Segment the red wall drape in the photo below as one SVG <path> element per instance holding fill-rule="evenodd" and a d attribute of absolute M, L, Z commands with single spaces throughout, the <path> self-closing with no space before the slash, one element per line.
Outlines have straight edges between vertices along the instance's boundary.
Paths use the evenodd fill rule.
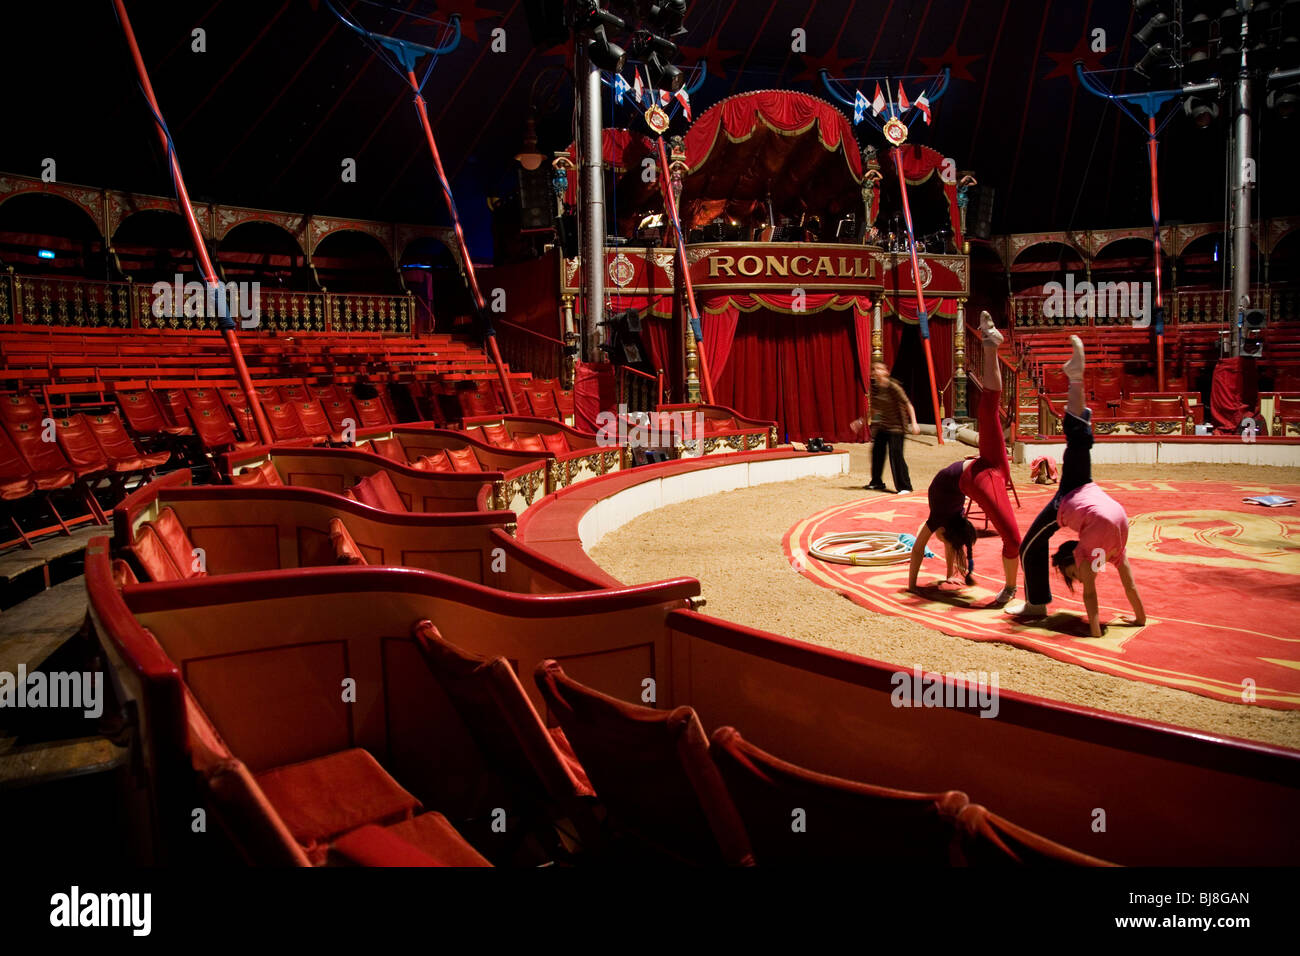
<path fill-rule="evenodd" d="M 647 316 L 642 318 L 642 327 L 641 338 L 649 353 L 649 357 L 654 366 L 654 371 L 663 370 L 666 377 L 670 372 L 670 323 L 668 319 Z"/>
<path fill-rule="evenodd" d="M 803 441 L 814 435 L 841 442 L 860 440 L 850 431 L 850 422 L 860 414 L 861 377 L 858 372 L 852 312 L 829 310 L 792 316 L 762 308 L 739 316 L 729 361 L 713 379 L 717 404 L 728 405 L 748 417 L 778 421 L 778 439 Z"/>

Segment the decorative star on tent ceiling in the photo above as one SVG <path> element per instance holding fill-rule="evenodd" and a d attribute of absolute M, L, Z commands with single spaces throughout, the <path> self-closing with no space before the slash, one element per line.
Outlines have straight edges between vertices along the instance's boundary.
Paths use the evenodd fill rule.
<path fill-rule="evenodd" d="M 724 65 L 727 61 L 742 55 L 747 51 L 742 49 L 722 48 L 718 36 L 711 36 L 703 46 L 682 45 L 679 61 L 684 69 L 700 60 L 706 61 L 708 74 L 725 79 L 727 75 Z"/>
<path fill-rule="evenodd" d="M 1085 32 L 1072 50 L 1063 52 L 1047 52 L 1046 55 L 1056 63 L 1054 69 L 1043 77 L 1045 81 L 1058 77 L 1075 77 L 1075 62 L 1082 60 L 1085 71 L 1095 71 L 1103 68 L 1103 61 L 1108 53 L 1093 51 L 1091 35 Z"/>
<path fill-rule="evenodd" d="M 473 0 L 436 0 L 436 5 L 439 12 L 449 17 L 453 14 L 459 14 L 461 18 L 461 30 L 465 39 L 475 44 L 479 41 L 478 33 L 476 24 L 486 19 L 502 17 L 501 11 L 481 7 Z"/>
<path fill-rule="evenodd" d="M 983 58 L 983 54 L 969 55 L 962 55 L 957 52 L 955 40 L 941 55 L 933 57 L 919 57 L 926 74 L 937 74 L 946 66 L 951 70 L 950 79 L 975 82 L 976 78 L 969 69 L 969 65 L 975 61 Z"/>
<path fill-rule="evenodd" d="M 861 54 L 847 57 L 836 54 L 837 47 L 833 47 L 824 54 L 819 56 L 803 54 L 803 70 L 794 78 L 794 82 L 819 82 L 819 73 L 823 68 L 833 77 L 842 77 L 850 74 L 850 69 L 863 61 L 864 57 Z"/>

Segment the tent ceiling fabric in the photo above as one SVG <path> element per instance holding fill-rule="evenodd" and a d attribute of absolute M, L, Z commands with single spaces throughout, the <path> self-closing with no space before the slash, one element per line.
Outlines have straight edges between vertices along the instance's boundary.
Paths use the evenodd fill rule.
<path fill-rule="evenodd" d="M 746 90 L 789 89 L 825 96 L 817 71 L 824 66 L 835 76 L 922 74 L 952 67 L 951 87 L 933 106 L 934 124 L 912 126 L 912 138 L 944 153 L 996 191 L 994 230 L 1004 232 L 1142 224 L 1149 216 L 1144 134 L 1115 108 L 1082 91 L 1072 71 L 1076 56 L 1102 69 L 1131 65 L 1137 60 L 1132 0 L 975 0 L 896 0 L 884 4 L 855 0 L 692 0 L 681 45 L 684 69 L 704 58 L 707 74 L 691 102 L 696 113 Z M 299 212 L 445 224 L 448 220 L 403 80 L 382 64 L 316 0 L 206 0 L 196 3 L 125 0 L 195 199 Z M 149 193 L 169 192 L 167 173 L 110 2 L 7 5 L 0 35 L 0 83 L 6 91 L 6 136 L 0 136 L 0 170 L 40 176 L 45 159 L 55 159 L 59 181 Z M 382 0 L 338 0 L 345 10 L 422 42 L 436 42 L 437 30 L 410 17 L 463 15 L 465 37 L 458 49 L 440 59 L 424 94 L 471 243 L 491 236 L 489 200 L 517 190 L 516 163 L 530 105 L 537 107 L 542 151 L 563 150 L 573 139 L 573 103 L 566 47 L 534 48 L 524 0 Z M 1225 122 L 1201 130 L 1179 115 L 1162 135 L 1162 210 L 1167 220 L 1206 221 L 1222 217 Z M 1270 216 L 1300 212 L 1300 194 L 1287 180 L 1300 140 L 1296 123 L 1265 109 L 1260 124 L 1259 186 Z M 636 112 L 606 99 L 605 126 L 641 127 Z M 884 143 L 866 123 L 853 130 L 861 142 Z M 356 182 L 340 180 L 343 159 L 356 159 Z M 805 31 L 806 52 L 792 50 L 792 30 Z M 1106 35 L 1105 52 L 1091 49 L 1095 30 Z M 205 30 L 205 51 L 194 51 L 194 30 Z M 688 125 L 678 116 L 671 132 L 684 133 Z M 856 84 L 871 97 L 875 80 Z"/>

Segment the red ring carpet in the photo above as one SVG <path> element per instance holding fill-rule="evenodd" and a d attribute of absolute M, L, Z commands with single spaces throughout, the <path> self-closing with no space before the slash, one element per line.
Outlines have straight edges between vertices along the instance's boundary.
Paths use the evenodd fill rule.
<path fill-rule="evenodd" d="M 932 586 L 945 575 L 941 543 L 931 538 L 931 549 L 940 556 L 924 561 L 918 581 L 925 594 L 907 593 L 907 563 L 878 567 L 857 567 L 820 561 L 807 555 L 812 543 L 828 533 L 875 530 L 915 534 L 928 512 L 925 492 L 852 501 L 801 520 L 787 532 L 783 544 L 787 556 L 806 577 L 876 612 L 907 617 L 947 634 L 977 640 L 1006 642 L 1096 671 L 1172 687 L 1226 701 L 1286 709 L 1300 708 L 1300 635 L 1294 603 L 1300 584 L 1300 505 L 1273 509 L 1243 503 L 1244 496 L 1269 493 L 1300 499 L 1300 488 L 1205 482 L 1104 481 L 1100 485 L 1124 505 L 1130 519 L 1129 557 L 1148 618 L 1144 627 L 1110 625 L 1101 640 L 1089 637 L 1081 590 L 1071 594 L 1053 571 L 1051 615 L 1028 626 L 988 605 L 1003 584 L 999 537 L 981 535 L 975 547 L 975 587 Z M 1132 616 L 1116 571 L 1107 568 L 1098 585 L 1102 624 Z M 1018 486 L 1022 506 L 1015 512 L 1023 534 L 1056 486 Z M 1053 538 L 1053 547 L 1075 535 L 1061 529 Z M 1016 601 L 1024 597 L 1023 575 Z M 984 519 L 972 513 L 978 530 Z"/>

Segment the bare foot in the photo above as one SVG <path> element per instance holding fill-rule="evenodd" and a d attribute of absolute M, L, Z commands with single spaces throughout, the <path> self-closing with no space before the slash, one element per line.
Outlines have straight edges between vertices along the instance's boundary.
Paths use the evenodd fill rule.
<path fill-rule="evenodd" d="M 1004 613 L 1012 616 L 1035 617 L 1042 617 L 1046 616 L 1047 610 L 1046 605 L 1032 604 L 1028 602 L 1023 602 L 1003 608 Z"/>
<path fill-rule="evenodd" d="M 1063 364 L 1063 371 L 1071 381 L 1082 382 L 1084 376 L 1085 364 L 1084 346 L 1080 338 L 1073 334 L 1070 338 L 1073 351 L 1072 356 Z"/>
<path fill-rule="evenodd" d="M 980 318 L 980 333 L 982 340 L 986 343 L 992 343 L 996 346 L 1000 346 L 1004 340 L 1004 336 L 996 327 L 991 316 L 987 311 L 982 311 Z"/>

